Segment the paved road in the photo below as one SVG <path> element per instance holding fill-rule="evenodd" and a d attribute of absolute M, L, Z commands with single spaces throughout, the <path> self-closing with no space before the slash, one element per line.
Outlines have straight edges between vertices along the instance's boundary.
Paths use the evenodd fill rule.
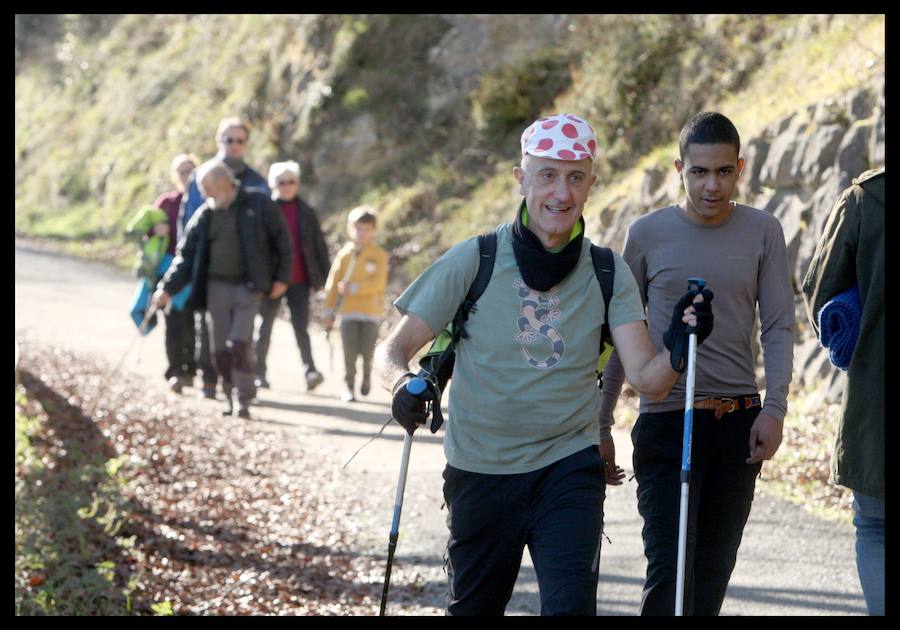
<path fill-rule="evenodd" d="M 342 464 L 376 431 L 389 413 L 388 394 L 377 389 L 367 401 L 348 406 L 340 402 L 340 347 L 334 346 L 335 365 L 320 388 L 310 395 L 301 390 L 298 355 L 289 323 L 279 320 L 275 325 L 269 363 L 272 389 L 260 392 L 260 403 L 254 410 L 254 421 L 288 429 L 304 446 L 305 453 L 315 453 L 372 504 L 371 512 L 355 515 L 358 553 L 384 557 L 403 437 L 399 429 L 391 425 L 343 471 Z M 722 615 L 865 615 L 865 607 L 855 570 L 853 529 L 850 523 L 821 520 L 792 505 L 758 492 L 723 609 Z M 15 334 L 37 342 L 59 345 L 116 363 L 136 334 L 127 312 L 135 282 L 128 274 L 103 265 L 41 252 L 17 241 L 15 256 Z M 442 554 L 446 533 L 440 493 L 441 471 L 445 462 L 439 436 L 417 435 L 413 449 L 392 593 L 403 592 L 405 579 L 422 583 L 421 606 L 413 612 L 441 614 L 443 582 Z M 598 597 L 598 612 L 607 615 L 634 615 L 637 610 L 645 567 L 640 536 L 641 520 L 636 509 L 634 481 L 609 489 L 606 504 L 606 534 L 611 542 L 604 541 Z M 152 386 L 163 390 L 164 355 L 161 328 L 139 342 L 121 367 L 147 376 Z M 527 553 L 507 614 L 532 615 L 539 612 L 534 571 Z M 614 432 L 620 461 L 630 477 L 630 437 L 623 431 Z M 320 331 L 313 334 L 313 349 L 321 370 L 328 370 L 328 351 Z M 211 401 L 195 400 L 192 393 L 184 404 L 213 405 Z"/>

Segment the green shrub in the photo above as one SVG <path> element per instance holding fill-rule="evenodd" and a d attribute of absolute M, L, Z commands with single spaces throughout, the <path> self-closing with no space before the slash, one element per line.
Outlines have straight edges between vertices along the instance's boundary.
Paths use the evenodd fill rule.
<path fill-rule="evenodd" d="M 370 98 L 368 92 L 365 87 L 357 86 L 348 90 L 342 99 L 343 106 L 349 111 L 356 112 L 363 108 Z"/>

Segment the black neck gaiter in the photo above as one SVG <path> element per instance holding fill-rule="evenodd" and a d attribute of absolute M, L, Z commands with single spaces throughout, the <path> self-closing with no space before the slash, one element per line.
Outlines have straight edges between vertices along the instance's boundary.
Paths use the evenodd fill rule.
<path fill-rule="evenodd" d="M 522 201 L 512 231 L 512 245 L 518 268 L 527 286 L 538 291 L 547 291 L 564 280 L 577 264 L 581 253 L 584 230 L 584 218 L 579 218 L 582 228 L 581 232 L 566 245 L 560 252 L 552 253 L 547 251 L 537 236 L 523 224 L 522 219 L 526 202 Z"/>

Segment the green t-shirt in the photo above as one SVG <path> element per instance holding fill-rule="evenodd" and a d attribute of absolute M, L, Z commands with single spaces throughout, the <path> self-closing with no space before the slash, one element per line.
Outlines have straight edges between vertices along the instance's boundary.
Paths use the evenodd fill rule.
<path fill-rule="evenodd" d="M 498 226 L 498 243 L 492 278 L 465 325 L 470 337 L 457 343 L 444 448 L 449 465 L 471 472 L 494 474 L 517 474 L 537 470 L 598 442 L 597 418 L 599 395 L 595 376 L 601 329 L 605 317 L 603 298 L 590 255 L 590 240 L 584 240 L 578 265 L 563 282 L 547 292 L 536 292 L 523 283 L 512 251 L 511 224 Z M 436 335 L 448 325 L 475 278 L 478 265 L 478 239 L 470 239 L 454 246 L 419 276 L 394 303 L 400 312 L 418 315 Z M 610 321 L 610 328 L 645 319 L 636 281 L 620 255 L 614 254 L 616 271 Z"/>

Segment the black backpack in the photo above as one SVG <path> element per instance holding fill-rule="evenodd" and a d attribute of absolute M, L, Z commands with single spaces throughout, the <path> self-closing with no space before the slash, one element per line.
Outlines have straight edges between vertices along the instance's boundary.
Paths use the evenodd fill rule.
<path fill-rule="evenodd" d="M 465 329 L 465 324 L 470 313 L 477 311 L 477 302 L 489 283 L 493 270 L 497 245 L 497 232 L 489 232 L 478 236 L 479 256 L 479 264 L 476 276 L 465 297 L 448 326 L 435 340 L 425 356 L 420 360 L 421 376 L 426 376 L 437 389 L 437 401 L 432 404 L 433 417 L 429 427 L 434 434 L 443 422 L 439 402 L 440 396 L 452 374 L 455 358 L 455 347 L 459 340 L 469 336 Z M 611 249 L 590 244 L 591 255 L 596 274 L 603 296 L 607 320 L 613 289 L 615 268 L 613 254 Z M 597 370 L 598 387 L 602 386 L 602 370 L 613 349 L 610 330 L 607 321 L 602 326 Z"/>

